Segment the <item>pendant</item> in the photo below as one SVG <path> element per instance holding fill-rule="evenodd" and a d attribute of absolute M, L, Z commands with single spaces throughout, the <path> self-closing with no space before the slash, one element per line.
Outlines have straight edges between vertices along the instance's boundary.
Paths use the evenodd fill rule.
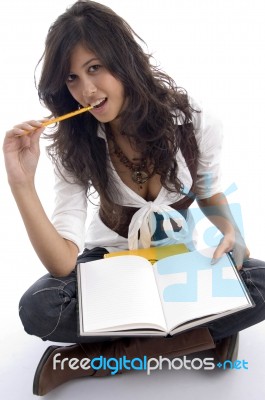
<path fill-rule="evenodd" d="M 149 178 L 149 175 L 144 171 L 133 171 L 132 175 L 132 179 L 135 183 L 140 184 L 140 185 L 145 183 Z"/>

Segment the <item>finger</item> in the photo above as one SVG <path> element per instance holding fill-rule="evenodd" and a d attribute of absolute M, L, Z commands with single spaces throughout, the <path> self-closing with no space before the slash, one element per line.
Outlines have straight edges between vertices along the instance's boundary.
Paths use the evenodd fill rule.
<path fill-rule="evenodd" d="M 215 250 L 213 255 L 212 258 L 211 263 L 212 265 L 217 263 L 220 258 L 226 253 L 232 250 L 231 247 L 232 246 L 222 239 L 221 241 Z"/>
<path fill-rule="evenodd" d="M 19 129 L 20 131 L 20 132 L 17 136 L 29 135 L 30 134 L 35 132 L 37 128 L 42 128 L 42 122 L 33 120 L 29 121 L 28 121 L 15 126 L 14 129 Z"/>
<path fill-rule="evenodd" d="M 243 257 L 237 249 L 234 249 L 232 252 L 232 257 L 235 264 L 238 270 L 239 269 L 242 267 L 243 261 Z"/>
<path fill-rule="evenodd" d="M 49 118 L 45 118 L 45 117 L 39 120 L 42 124 L 43 123 L 46 122 L 50 120 Z"/>
<path fill-rule="evenodd" d="M 235 247 L 232 252 L 232 257 L 236 266 L 239 271 L 243 266 L 244 261 L 248 259 L 250 255 L 248 248 Z"/>
<path fill-rule="evenodd" d="M 33 120 L 29 120 L 31 121 L 26 121 L 21 123 L 14 126 L 14 128 L 19 128 L 25 130 L 29 130 L 33 128 L 37 128 L 42 126 L 42 122 L 41 121 Z"/>
<path fill-rule="evenodd" d="M 246 251 L 244 261 L 250 258 L 250 251 L 246 246 Z"/>
<path fill-rule="evenodd" d="M 46 127 L 41 127 L 43 128 L 38 128 L 32 133 L 26 136 L 30 136 L 31 142 L 31 144 L 33 147 L 37 145 L 38 147 L 39 145 L 39 143 L 40 137 L 45 128 Z"/>
<path fill-rule="evenodd" d="M 6 132 L 6 137 L 9 139 L 19 136 L 22 136 L 25 132 L 24 130 L 18 127 L 14 127 L 14 128 Z"/>

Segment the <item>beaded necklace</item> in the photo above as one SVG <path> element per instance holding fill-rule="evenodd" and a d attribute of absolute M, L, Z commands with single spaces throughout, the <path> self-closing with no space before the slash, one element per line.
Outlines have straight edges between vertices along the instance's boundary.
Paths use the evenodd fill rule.
<path fill-rule="evenodd" d="M 108 132 L 109 137 L 113 143 L 114 147 L 114 153 L 119 159 L 127 168 L 131 170 L 131 177 L 132 181 L 139 185 L 139 188 L 141 189 L 144 187 L 142 186 L 151 176 L 147 169 L 147 163 L 145 159 L 140 160 L 140 163 L 135 163 L 131 162 L 123 152 L 117 143 L 114 136 L 111 132 Z"/>

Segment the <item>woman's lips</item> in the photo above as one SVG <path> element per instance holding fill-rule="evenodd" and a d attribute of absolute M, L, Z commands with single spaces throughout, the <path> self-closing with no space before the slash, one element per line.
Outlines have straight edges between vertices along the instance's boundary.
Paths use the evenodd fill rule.
<path fill-rule="evenodd" d="M 100 99 L 96 101 L 91 103 L 90 106 L 92 106 L 94 108 L 101 108 L 99 107 L 103 106 L 107 99 L 105 98 L 101 98 L 103 99 Z"/>
<path fill-rule="evenodd" d="M 91 103 L 91 107 L 92 106 L 94 107 L 89 111 L 92 113 L 98 113 L 104 110 L 105 106 L 107 102 L 107 98 L 103 99 L 101 101 L 97 103 L 98 102 Z"/>

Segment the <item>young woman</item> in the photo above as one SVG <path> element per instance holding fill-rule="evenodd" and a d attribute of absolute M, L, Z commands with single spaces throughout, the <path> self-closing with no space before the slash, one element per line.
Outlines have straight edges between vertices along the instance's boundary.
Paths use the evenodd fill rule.
<path fill-rule="evenodd" d="M 33 120 L 18 124 L 6 134 L 3 147 L 9 184 L 33 246 L 48 273 L 34 284 L 22 297 L 19 310 L 21 319 L 26 331 L 45 340 L 78 343 L 68 347 L 49 347 L 40 361 L 34 380 L 34 394 L 42 395 L 69 379 L 84 375 L 103 375 L 107 371 L 54 370 L 52 360 L 59 353 L 68 358 L 92 357 L 101 354 L 111 357 L 125 354 L 133 357 L 163 355 L 184 354 L 193 342 L 195 350 L 199 332 L 203 336 L 210 332 L 213 339 L 225 351 L 223 358 L 231 357 L 235 335 L 239 331 L 265 319 L 265 263 L 249 258 L 249 252 L 232 216 L 227 201 L 220 188 L 220 163 L 221 133 L 219 123 L 204 112 L 184 91 L 179 89 L 171 78 L 150 63 L 150 58 L 139 45 L 140 39 L 125 21 L 108 8 L 95 2 L 84 0 L 77 2 L 57 19 L 48 32 L 43 60 L 42 72 L 38 88 L 40 99 L 55 117 L 88 105 L 93 107 L 90 111 L 59 123 L 51 136 L 52 142 L 48 149 L 55 165 L 55 183 L 56 201 L 52 222 L 47 217 L 35 188 L 34 179 L 39 157 L 39 141 L 44 129 L 41 122 Z M 207 328 L 169 339 L 131 338 L 97 342 L 97 338 L 85 338 L 86 343 L 81 343 L 77 333 L 75 268 L 77 259 L 86 262 L 100 258 L 109 251 L 131 248 L 157 246 L 181 242 L 193 249 L 192 235 L 193 223 L 188 209 L 195 198 L 203 212 L 224 236 L 213 256 L 213 262 L 230 250 L 257 307 L 211 323 Z M 89 195 L 95 190 L 99 194 L 100 206 L 85 234 L 85 224 Z"/>

